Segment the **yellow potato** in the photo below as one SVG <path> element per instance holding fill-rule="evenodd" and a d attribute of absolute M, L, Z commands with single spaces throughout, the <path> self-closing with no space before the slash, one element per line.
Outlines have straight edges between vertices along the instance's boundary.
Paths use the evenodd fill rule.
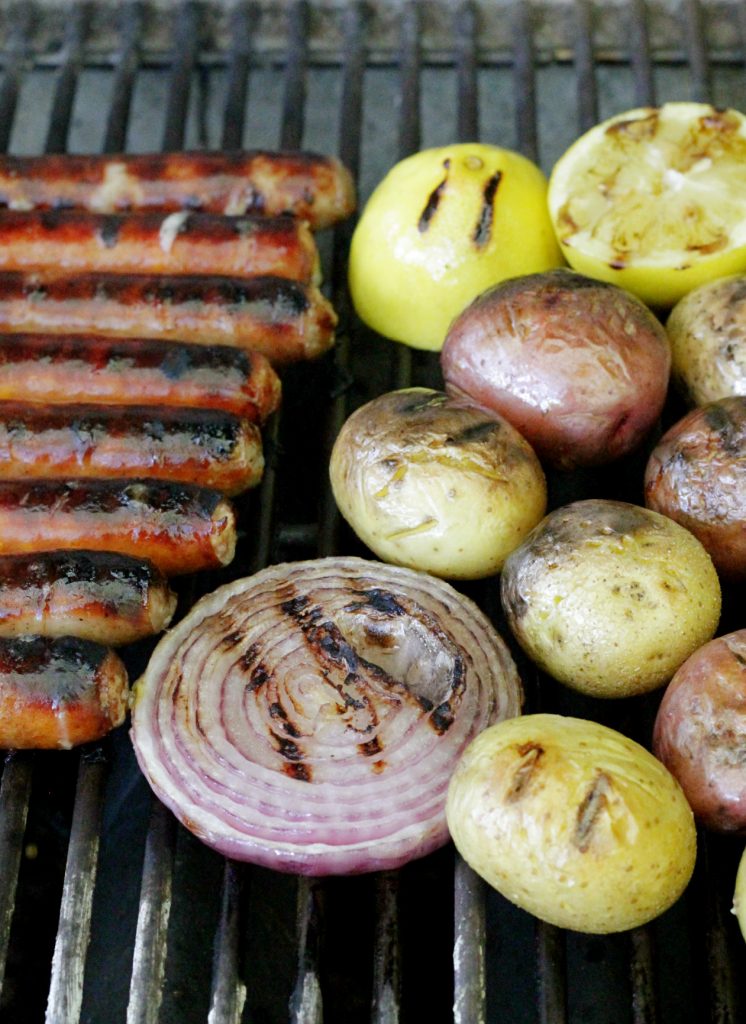
<path fill-rule="evenodd" d="M 463 143 L 421 151 L 395 165 L 373 192 L 362 213 L 352 239 L 349 264 L 349 283 L 353 303 L 360 317 L 383 336 L 423 349 L 440 350 L 451 321 L 468 303 L 488 287 L 509 277 L 546 270 L 563 265 L 546 204 L 547 180 L 539 168 L 520 154 L 483 143 Z"/>
<path fill-rule="evenodd" d="M 616 731 L 593 722 L 540 713 L 516 718 L 486 729 L 467 747 L 452 777 L 447 798 L 447 821 L 457 848 L 474 870 L 508 899 L 538 917 L 560 927 L 591 933 L 609 933 L 637 927 L 658 916 L 678 899 L 691 877 L 696 857 L 696 832 L 693 816 L 680 787 L 668 770 L 644 748 Z"/>
<path fill-rule="evenodd" d="M 657 512 L 624 502 L 591 499 L 560 507 L 544 519 L 506 561 L 501 579 L 502 600 L 509 625 L 523 648 L 541 668 L 569 687 L 597 697 L 622 697 L 651 691 L 667 683 L 685 659 L 714 635 L 720 616 L 721 590 L 714 564 L 702 544 L 688 530 Z"/>
<path fill-rule="evenodd" d="M 499 414 L 488 414 L 442 392 L 414 387 L 382 395 L 354 412 L 342 427 L 332 451 L 329 468 L 332 487 L 340 512 L 367 546 L 383 560 L 452 579 L 474 579 L 497 573 L 508 555 L 545 513 L 547 496 L 544 473 L 529 443 Z"/>

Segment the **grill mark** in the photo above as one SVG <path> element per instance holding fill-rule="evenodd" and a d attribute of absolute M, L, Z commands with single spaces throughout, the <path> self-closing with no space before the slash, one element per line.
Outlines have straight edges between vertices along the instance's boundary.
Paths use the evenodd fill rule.
<path fill-rule="evenodd" d="M 100 229 L 100 238 L 105 248 L 110 249 L 116 246 L 122 224 L 122 218 L 119 216 L 107 216 L 102 219 Z"/>
<path fill-rule="evenodd" d="M 494 201 L 496 193 L 502 178 L 502 172 L 498 170 L 489 178 L 484 187 L 483 192 L 482 208 L 473 235 L 473 240 L 477 248 L 482 248 L 488 243 L 491 237 L 494 217 Z"/>
<path fill-rule="evenodd" d="M 539 767 L 539 763 L 545 752 L 541 745 L 533 742 L 528 742 L 518 747 L 518 753 L 521 757 L 521 761 L 513 775 L 510 786 L 505 797 L 507 803 L 515 802 L 523 797 Z"/>
<path fill-rule="evenodd" d="M 457 446 L 470 444 L 476 441 L 480 441 L 488 437 L 500 429 L 500 424 L 496 421 L 484 421 L 465 428 L 457 433 L 447 437 L 447 443 Z"/>
<path fill-rule="evenodd" d="M 611 786 L 611 780 L 605 772 L 598 772 L 581 804 L 579 805 L 573 837 L 573 841 L 582 854 L 586 852 L 590 846 L 593 830 L 600 814 L 607 804 L 607 794 Z"/>
<path fill-rule="evenodd" d="M 358 745 L 358 749 L 364 756 L 368 757 L 375 756 L 381 753 L 382 749 L 378 736 Z"/>
<path fill-rule="evenodd" d="M 269 707 L 270 716 L 275 720 L 279 720 L 285 733 L 289 736 L 295 739 L 299 738 L 301 734 L 297 728 L 291 723 L 285 710 L 279 702 L 274 702 Z M 303 754 L 299 752 L 299 757 Z"/>
<path fill-rule="evenodd" d="M 443 160 L 445 175 L 443 179 L 430 194 L 419 218 L 417 226 L 420 233 L 423 234 L 427 231 L 433 218 L 436 213 L 443 193 L 447 183 L 450 166 L 450 159 Z"/>
<path fill-rule="evenodd" d="M 310 766 L 301 763 L 293 762 L 287 762 L 283 767 L 284 773 L 290 777 L 305 782 L 312 782 L 312 772 Z"/>

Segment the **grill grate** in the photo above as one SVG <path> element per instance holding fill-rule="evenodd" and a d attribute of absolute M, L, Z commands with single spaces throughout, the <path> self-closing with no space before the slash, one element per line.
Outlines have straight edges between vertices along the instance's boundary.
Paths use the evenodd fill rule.
<path fill-rule="evenodd" d="M 679 904 L 651 926 L 605 940 L 569 934 L 532 920 L 493 893 L 448 849 L 400 871 L 372 878 L 299 881 L 219 859 L 190 836 L 151 795 L 138 773 L 126 734 L 69 754 L 7 754 L 0 784 L 0 1022 L 183 1024 L 408 1022 L 589 1024 L 736 1023 L 744 1014 L 740 937 L 728 912 L 739 847 L 719 837 L 703 836 L 695 880 Z M 255 145 L 319 148 L 339 153 L 367 193 L 389 164 L 423 145 L 481 136 L 515 147 L 547 167 L 573 137 L 613 110 L 673 98 L 705 99 L 746 109 L 746 4 L 611 2 L 499 3 L 240 3 L 233 7 L 188 2 L 157 8 L 134 1 L 117 11 L 95 4 L 55 9 L 1 5 L 0 149 L 31 139 L 50 153 L 100 137 L 105 150 Z M 349 410 L 378 392 L 415 383 L 438 387 L 437 359 L 375 338 L 352 317 L 343 281 L 351 223 L 320 239 L 330 294 L 340 314 L 339 345 L 328 361 L 286 374 L 284 411 L 266 429 L 267 470 L 261 488 L 241 503 L 238 557 L 230 569 L 180 583 L 180 612 L 220 582 L 277 560 L 356 550 L 356 542 L 340 522 L 325 477 L 330 445 Z M 523 664 L 532 705 L 604 717 L 633 734 L 644 734 L 652 718 L 650 701 L 602 710 L 547 687 Z M 628 497 L 635 466 L 594 478 L 593 493 Z M 590 483 L 551 481 L 554 504 L 584 495 Z M 469 591 L 499 621 L 495 590 L 480 583 Z M 153 645 L 139 644 L 127 652 L 133 677 L 141 670 Z M 100 109 L 93 72 L 107 81 L 108 109 Z M 54 81 L 48 118 L 37 98 Z"/>

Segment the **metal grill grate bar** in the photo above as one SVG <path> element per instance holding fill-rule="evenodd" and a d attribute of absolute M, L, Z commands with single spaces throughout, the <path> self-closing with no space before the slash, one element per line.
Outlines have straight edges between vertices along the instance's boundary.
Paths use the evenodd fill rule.
<path fill-rule="evenodd" d="M 690 70 L 690 98 L 694 101 L 710 101 L 712 94 L 710 69 L 707 52 L 701 6 L 698 0 L 682 0 L 681 13 L 687 62 Z"/>
<path fill-rule="evenodd" d="M 0 993 L 2 991 L 12 917 L 15 903 L 18 876 L 31 791 L 33 756 L 26 753 L 12 753 L 7 756 L 0 786 Z"/>
<path fill-rule="evenodd" d="M 144 11 L 142 2 L 135 0 L 123 6 L 121 18 L 122 45 L 117 62 L 112 91 L 112 95 L 103 148 L 104 152 L 115 153 L 125 150 L 127 129 L 134 85 L 140 59 L 140 40 L 142 35 Z"/>
<path fill-rule="evenodd" d="M 72 9 L 66 28 L 64 48 L 64 61 L 57 80 L 45 147 L 47 153 L 63 153 L 66 149 L 79 73 L 83 58 L 83 49 L 88 29 L 89 12 L 87 5 L 77 5 Z"/>

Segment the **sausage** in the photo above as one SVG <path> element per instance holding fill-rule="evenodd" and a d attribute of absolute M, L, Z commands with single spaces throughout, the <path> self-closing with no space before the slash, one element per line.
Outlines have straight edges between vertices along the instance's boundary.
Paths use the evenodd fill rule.
<path fill-rule="evenodd" d="M 0 479 L 44 478 L 147 478 L 192 483 L 234 495 L 260 482 L 264 464 L 259 426 L 218 410 L 130 407 L 126 408 L 97 405 L 43 407 L 0 402 Z"/>
<path fill-rule="evenodd" d="M 92 272 L 251 277 L 269 275 L 307 282 L 319 279 L 319 258 L 315 242 L 307 223 L 288 217 L 229 217 L 185 211 L 162 213 L 100 214 L 83 210 L 13 211 L 0 211 L 0 271 Z"/>
<path fill-rule="evenodd" d="M 158 481 L 70 480 L 35 480 L 31 481 L 0 481 L 0 555 L 32 553 L 48 550 L 90 550 L 118 552 L 152 562 L 167 576 L 220 567 L 233 561 L 236 543 L 236 519 L 232 503 L 214 490 Z"/>
<path fill-rule="evenodd" d="M 189 152 L 158 154 L 3 156 L 0 160 L 0 203 L 12 209 L 79 207 L 102 213 L 139 209 L 178 210 L 184 208 L 229 215 L 255 214 L 274 215 L 289 213 L 308 221 L 314 229 L 324 228 L 350 215 L 355 207 L 355 191 L 351 173 L 335 158 L 309 152 L 276 152 L 256 150 L 231 152 Z"/>
<path fill-rule="evenodd" d="M 152 405 L 218 409 L 261 424 L 279 405 L 281 390 L 280 380 L 268 360 L 260 354 L 226 346 L 202 346 L 144 339 L 111 339 L 98 337 L 37 335 L 0 335 L 0 400 L 50 404 L 99 403 L 118 405 Z"/>
<path fill-rule="evenodd" d="M 261 352 L 275 365 L 317 357 L 332 346 L 336 321 L 334 310 L 317 287 L 274 277 L 243 279 L 213 277 L 87 274 L 67 277 L 8 272 L 0 274 L 0 333 L 97 334 L 109 337 L 143 337 L 203 344 L 224 344 Z"/>
<path fill-rule="evenodd" d="M 17 748 L 69 749 L 74 746 L 99 739 L 125 720 L 129 690 L 126 669 L 120 658 L 105 646 L 75 637 L 24 636 L 15 638 L 0 638 L 0 748 Z"/>
<path fill-rule="evenodd" d="M 162 573 L 150 563 L 121 554 L 91 551 L 50 551 L 37 554 L 0 556 L 0 637 L 34 634 L 49 636 L 74 636 L 112 646 L 126 644 L 160 632 L 168 626 L 176 607 L 176 597 Z"/>

